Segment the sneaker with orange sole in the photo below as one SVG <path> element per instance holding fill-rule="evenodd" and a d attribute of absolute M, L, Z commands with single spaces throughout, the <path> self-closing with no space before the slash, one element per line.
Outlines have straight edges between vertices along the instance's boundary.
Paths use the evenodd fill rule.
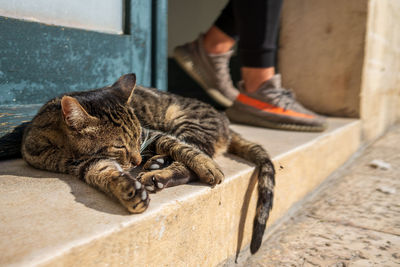
<path fill-rule="evenodd" d="M 297 102 L 292 91 L 281 87 L 281 76 L 278 74 L 260 86 L 256 92 L 250 93 L 246 92 L 243 87 L 243 82 L 239 82 L 239 90 L 234 87 L 232 81 L 229 71 L 229 61 L 232 55 L 233 51 L 222 54 L 214 55 L 208 54 L 203 47 L 203 35 L 200 35 L 195 41 L 179 46 L 174 49 L 174 58 L 184 71 L 190 75 L 205 91 L 211 97 L 218 103 L 227 108 L 226 113 L 231 121 L 239 123 L 263 127 L 297 131 L 322 131 L 326 129 L 327 125 L 325 118 L 307 109 Z"/>
<path fill-rule="evenodd" d="M 277 74 L 261 85 L 255 92 L 249 93 L 243 89 L 243 82 L 239 82 L 239 94 L 231 107 L 226 110 L 226 114 L 232 122 L 241 123 L 256 126 L 295 131 L 302 131 L 319 132 L 327 129 L 327 122 L 325 118 L 303 107 L 300 103 L 296 101 L 294 93 L 290 90 L 281 87 L 281 76 Z"/>

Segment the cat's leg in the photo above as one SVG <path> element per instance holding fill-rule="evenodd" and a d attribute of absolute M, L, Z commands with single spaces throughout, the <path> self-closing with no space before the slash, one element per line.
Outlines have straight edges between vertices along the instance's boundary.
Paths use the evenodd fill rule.
<path fill-rule="evenodd" d="M 142 183 L 141 183 L 129 173 L 122 170 L 118 163 L 112 160 L 106 159 L 88 159 L 87 161 L 81 162 L 75 167 L 75 171 L 79 178 L 89 184 L 112 196 L 117 198 L 122 205 L 127 208 L 130 213 L 140 213 L 146 210 L 150 200 L 147 192 Z"/>
<path fill-rule="evenodd" d="M 174 161 L 168 166 L 161 169 L 152 169 L 152 170 L 139 173 L 138 180 L 144 185 L 146 190 L 150 192 L 156 192 L 161 190 L 167 187 L 170 187 L 188 183 L 188 182 L 196 180 L 196 175 L 190 170 L 181 162 Z"/>
<path fill-rule="evenodd" d="M 200 181 L 213 185 L 221 183 L 224 177 L 223 173 L 213 159 L 203 152 L 197 148 L 184 142 L 183 142 L 172 136 L 167 135 L 163 135 L 158 138 L 155 143 L 155 149 L 156 153 L 161 154 L 166 154 L 170 156 L 174 160 L 182 163 L 195 173 L 199 177 Z"/>
<path fill-rule="evenodd" d="M 149 203 L 149 199 L 148 194 L 141 183 L 127 172 L 124 172 L 117 162 L 108 159 L 98 158 L 94 158 L 78 160 L 69 159 L 64 157 L 65 152 L 55 148 L 43 146 L 47 149 L 41 149 L 40 143 L 44 143 L 40 137 L 37 142 L 23 143 L 22 152 L 25 160 L 34 167 L 46 170 L 73 174 L 88 184 L 95 187 L 108 194 L 116 198 L 132 213 L 141 213 L 146 209 Z"/>

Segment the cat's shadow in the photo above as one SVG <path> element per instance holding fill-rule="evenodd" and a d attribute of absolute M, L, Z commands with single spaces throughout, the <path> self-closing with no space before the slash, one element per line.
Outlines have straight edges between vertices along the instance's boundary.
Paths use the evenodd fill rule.
<path fill-rule="evenodd" d="M 70 192 L 74 197 L 75 201 L 82 204 L 88 208 L 96 210 L 100 212 L 109 214 L 127 216 L 132 215 L 124 209 L 124 207 L 115 200 L 76 178 L 71 175 L 56 173 L 35 169 L 27 164 L 24 160 L 20 159 L 18 160 L 4 161 L 0 162 L 0 175 L 10 176 L 5 179 L 11 179 L 16 176 L 22 179 L 57 179 L 63 182 L 69 186 Z M 257 171 L 255 171 L 246 189 L 240 213 L 237 241 L 237 256 L 238 256 L 242 246 L 245 222 L 247 216 L 250 199 L 255 187 L 256 181 Z M 239 163 L 250 164 L 241 158 L 228 154 L 223 155 Z M 192 185 L 199 186 L 205 186 L 203 183 L 193 182 Z M 56 184 L 54 189 L 59 191 L 62 186 Z M 49 181 L 43 181 L 44 186 Z"/>
<path fill-rule="evenodd" d="M 96 210 L 100 212 L 117 215 L 131 215 L 117 200 L 88 185 L 82 181 L 71 175 L 57 173 L 36 169 L 27 164 L 24 160 L 20 159 L 15 160 L 5 161 L 0 161 L 0 175 L 10 176 L 5 179 L 12 179 L 12 176 L 21 178 L 21 183 L 26 183 L 31 184 L 30 179 L 43 179 L 43 184 L 39 185 L 42 186 L 49 187 L 49 181 L 45 181 L 45 179 L 51 179 L 50 182 L 54 186 L 54 190 L 66 190 L 61 186 L 53 181 L 55 180 L 59 180 L 68 185 L 70 193 L 74 196 L 75 201 L 82 204 L 88 208 Z M 225 157 L 228 157 L 237 162 L 244 163 L 249 163 L 242 159 L 233 155 L 226 154 Z M 202 187 L 209 186 L 194 180 L 190 185 Z M 141 171 L 137 167 L 132 173 L 134 177 Z M 33 186 L 39 186 L 33 183 Z"/>
<path fill-rule="evenodd" d="M 89 208 L 99 211 L 99 212 L 126 216 L 131 214 L 115 200 L 94 188 L 88 185 L 71 175 L 56 173 L 34 169 L 21 159 L 21 160 L 4 161 L 0 162 L 0 175 L 15 176 L 25 179 L 56 179 L 61 181 L 68 185 L 71 194 L 73 195 L 76 202 L 80 203 Z M 63 190 L 62 186 L 58 185 L 50 180 L 54 186 L 54 190 Z M 49 182 L 43 180 L 43 185 L 47 184 L 47 188 Z M 32 182 L 27 180 L 26 182 L 30 184 Z M 12 177 L 8 178 L 12 180 Z"/>
<path fill-rule="evenodd" d="M 249 209 L 251 198 L 257 183 L 257 178 L 260 171 L 256 168 L 252 173 L 244 195 L 242 206 L 241 206 L 237 232 L 237 241 L 236 248 L 235 263 L 238 263 L 239 258 L 245 258 L 250 255 L 246 252 L 244 255 L 240 255 L 243 248 L 242 246 L 243 244 L 245 226 Z M 254 164 L 247 161 L 235 155 L 224 153 L 224 157 L 226 157 L 236 162 L 248 165 L 255 166 Z"/>

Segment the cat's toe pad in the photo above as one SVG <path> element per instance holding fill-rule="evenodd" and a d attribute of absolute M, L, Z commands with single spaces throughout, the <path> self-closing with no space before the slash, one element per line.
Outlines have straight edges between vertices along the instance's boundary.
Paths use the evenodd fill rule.
<path fill-rule="evenodd" d="M 162 169 L 168 166 L 172 163 L 172 159 L 168 156 L 164 155 L 156 155 L 151 158 L 143 165 L 143 169 L 146 170 L 155 170 Z"/>
<path fill-rule="evenodd" d="M 149 168 L 151 170 L 153 170 L 160 169 L 160 165 L 156 164 L 151 164 Z"/>
<path fill-rule="evenodd" d="M 166 172 L 159 170 L 154 170 L 156 171 L 144 172 L 140 173 L 138 177 L 142 184 L 143 183 L 146 190 L 150 192 L 154 193 L 161 190 L 166 187 L 166 186 L 171 178 L 170 176 L 169 178 L 168 172 Z"/>
<path fill-rule="evenodd" d="M 129 212 L 134 213 L 140 213 L 147 209 L 150 200 L 149 195 L 144 186 L 141 182 L 134 178 L 130 174 L 122 173 L 120 182 L 116 188 L 116 195 L 122 204 L 127 208 Z"/>

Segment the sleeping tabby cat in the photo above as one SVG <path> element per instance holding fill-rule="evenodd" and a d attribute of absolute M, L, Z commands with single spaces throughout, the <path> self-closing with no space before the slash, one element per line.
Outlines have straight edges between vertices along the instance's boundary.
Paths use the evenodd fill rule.
<path fill-rule="evenodd" d="M 225 176 L 211 157 L 227 151 L 255 163 L 258 168 L 258 201 L 250 252 L 255 253 L 260 246 L 265 227 L 273 201 L 274 175 L 274 167 L 267 153 L 261 146 L 245 140 L 238 134 L 229 129 L 229 121 L 223 114 L 204 103 L 148 88 L 137 86 L 135 74 L 126 74 L 111 86 L 90 91 L 69 93 L 51 100 L 42 107 L 32 121 L 25 127 L 21 147 L 22 156 L 32 166 L 41 169 L 58 172 L 73 174 L 83 181 L 114 197 L 132 213 L 142 213 L 150 203 L 148 193 L 157 191 L 167 187 L 182 184 L 196 179 L 213 186 L 221 182 Z M 135 178 L 128 171 L 142 163 L 142 157 L 146 159 L 142 172 Z"/>

